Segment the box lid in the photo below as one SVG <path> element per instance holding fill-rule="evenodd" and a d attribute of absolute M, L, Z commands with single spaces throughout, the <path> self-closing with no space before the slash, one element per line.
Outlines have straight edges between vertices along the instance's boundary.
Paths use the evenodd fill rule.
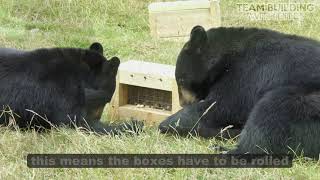
<path fill-rule="evenodd" d="M 132 60 L 130 60 L 126 62 L 120 64 L 119 71 L 129 71 L 133 73 L 141 73 L 153 75 L 159 75 L 164 77 L 173 78 L 174 80 L 175 76 L 175 66 L 162 64 L 148 62 L 142 61 Z"/>
<path fill-rule="evenodd" d="M 189 1 L 183 1 L 165 2 L 159 2 L 151 3 L 148 7 L 150 13 L 155 12 L 172 11 L 180 10 L 197 9 L 208 9 L 210 6 L 210 1 L 208 0 L 191 0 Z M 213 1 L 219 1 L 217 0 L 210 0 Z"/>

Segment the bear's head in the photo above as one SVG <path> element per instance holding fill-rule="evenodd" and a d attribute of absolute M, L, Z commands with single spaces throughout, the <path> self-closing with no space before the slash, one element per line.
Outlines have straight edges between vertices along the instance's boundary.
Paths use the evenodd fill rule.
<path fill-rule="evenodd" d="M 116 86 L 116 76 L 120 62 L 119 57 L 113 57 L 108 61 L 103 55 L 103 46 L 99 43 L 93 43 L 89 48 L 89 49 L 85 51 L 84 61 L 89 67 L 89 71 L 87 71 L 84 83 L 85 91 L 85 101 L 87 113 L 86 119 L 93 119 L 97 120 L 100 119 L 102 113 L 105 105 L 110 101 L 114 93 Z"/>
<path fill-rule="evenodd" d="M 199 26 L 195 26 L 191 31 L 190 40 L 185 44 L 180 53 L 177 59 L 175 74 L 176 79 L 178 87 L 180 105 L 184 106 L 196 101 L 200 100 L 207 96 L 209 89 L 207 80 L 209 71 L 208 59 L 210 59 L 209 46 L 207 33 L 203 27 Z"/>

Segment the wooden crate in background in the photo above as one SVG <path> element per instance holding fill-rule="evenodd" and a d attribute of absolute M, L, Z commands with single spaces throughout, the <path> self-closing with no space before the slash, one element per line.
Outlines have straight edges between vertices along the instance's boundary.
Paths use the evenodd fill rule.
<path fill-rule="evenodd" d="M 156 125 L 160 122 L 180 109 L 178 92 L 174 74 L 175 70 L 175 66 L 166 65 L 147 62 L 139 61 L 132 61 L 132 60 L 120 64 L 117 76 L 117 86 L 112 100 L 110 106 L 109 114 L 113 120 L 128 120 L 132 119 L 143 120 L 146 125 Z"/>
<path fill-rule="evenodd" d="M 221 24 L 220 9 L 219 0 L 191 0 L 189 1 L 160 2 L 155 2 L 150 4 L 148 8 L 149 10 L 149 23 L 150 27 L 151 35 L 156 38 L 167 39 L 180 39 L 185 40 L 190 34 L 191 29 L 196 25 L 200 25 L 207 29 L 214 27 L 219 27 Z"/>

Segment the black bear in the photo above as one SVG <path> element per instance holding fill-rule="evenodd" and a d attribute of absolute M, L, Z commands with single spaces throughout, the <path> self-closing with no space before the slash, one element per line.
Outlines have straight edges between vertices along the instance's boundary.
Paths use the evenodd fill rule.
<path fill-rule="evenodd" d="M 99 43 L 93 43 L 89 49 L 71 48 L 46 48 L 29 51 L 25 51 L 5 48 L 0 48 L 0 104 L 2 109 L 0 116 L 0 125 L 8 125 L 14 122 L 18 127 L 23 129 L 30 128 L 35 128 L 39 130 L 49 129 L 55 126 L 83 127 L 89 130 L 99 133 L 117 133 L 123 130 L 139 130 L 143 124 L 135 121 L 114 126 L 104 125 L 100 120 L 104 106 L 110 101 L 114 92 L 116 84 L 116 75 L 120 61 L 116 56 L 108 60 L 103 56 L 103 46 Z"/>
<path fill-rule="evenodd" d="M 180 134 L 196 133 L 203 137 L 228 136 L 233 137 L 240 134 L 239 141 L 236 149 L 228 152 L 233 154 L 252 153 L 289 153 L 293 152 L 312 157 L 319 157 L 320 147 L 320 45 L 318 41 L 294 35 L 289 35 L 267 29 L 249 28 L 215 28 L 205 31 L 203 27 L 197 26 L 191 30 L 190 40 L 183 47 L 178 57 L 176 65 L 176 80 L 178 84 L 180 103 L 184 108 L 168 118 L 159 125 L 160 132 L 176 132 Z"/>

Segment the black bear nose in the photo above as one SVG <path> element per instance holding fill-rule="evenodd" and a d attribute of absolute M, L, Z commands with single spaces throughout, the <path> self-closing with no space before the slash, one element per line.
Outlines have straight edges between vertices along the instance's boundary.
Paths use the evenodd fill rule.
<path fill-rule="evenodd" d="M 170 123 L 169 125 L 170 119 L 169 121 L 170 118 L 171 117 L 168 118 L 164 121 L 159 124 L 158 129 L 159 129 L 161 133 L 168 133 L 170 129 Z"/>
<path fill-rule="evenodd" d="M 168 127 L 166 126 L 159 125 L 159 129 L 161 133 L 167 133 L 168 129 Z"/>

